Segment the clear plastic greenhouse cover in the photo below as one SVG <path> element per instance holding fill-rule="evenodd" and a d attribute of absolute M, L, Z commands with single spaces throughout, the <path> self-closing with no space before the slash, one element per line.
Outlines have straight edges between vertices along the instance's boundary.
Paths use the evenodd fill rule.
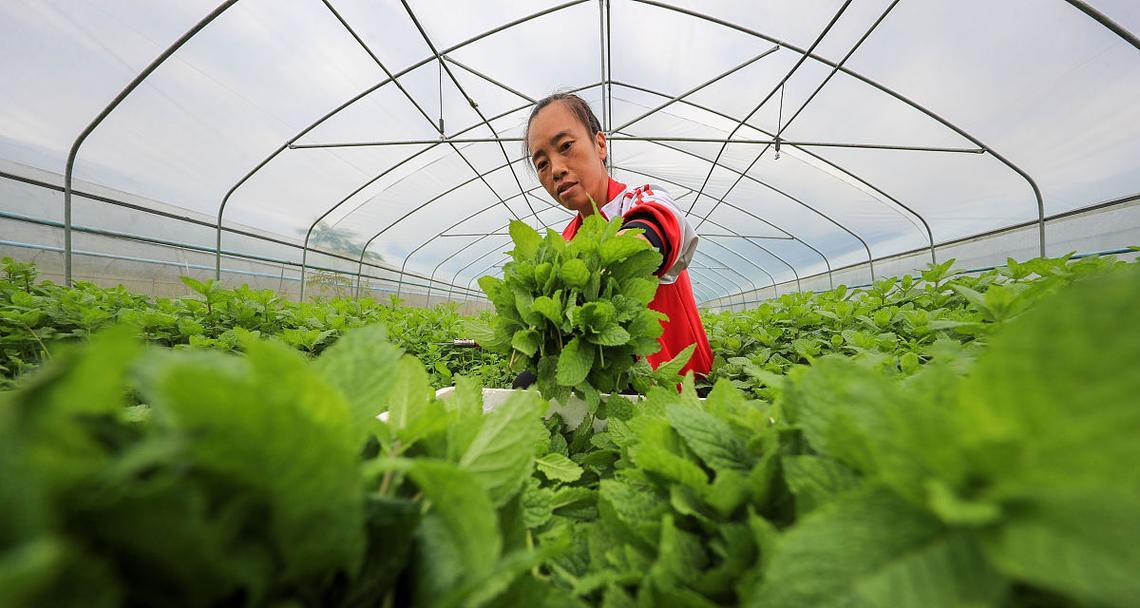
<path fill-rule="evenodd" d="M 47 271 L 81 279 L 146 273 L 148 268 L 300 288 L 319 275 L 327 286 L 466 301 L 481 298 L 473 281 L 503 264 L 511 219 L 560 230 L 572 217 L 545 194 L 523 156 L 520 139 L 532 103 L 556 90 L 575 90 L 591 104 L 611 141 L 610 174 L 620 182 L 657 184 L 677 199 L 702 239 L 691 270 L 699 302 L 723 307 L 784 292 L 863 282 L 955 256 L 966 266 L 1048 254 L 1102 252 L 1140 243 L 1140 4 L 1134 0 L 742 0 L 455 2 L 444 0 L 89 0 L 3 0 L 0 14 L 0 249 L 35 254 Z"/>

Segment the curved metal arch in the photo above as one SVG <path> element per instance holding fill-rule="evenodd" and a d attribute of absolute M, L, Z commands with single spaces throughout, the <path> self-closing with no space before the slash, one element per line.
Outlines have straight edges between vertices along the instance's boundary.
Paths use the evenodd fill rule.
<path fill-rule="evenodd" d="M 443 264 L 454 258 L 458 254 L 507 228 L 509 224 L 499 226 L 499 227 L 489 233 L 481 235 L 479 238 L 465 245 L 442 260 L 433 270 L 432 277 Z M 470 263 L 462 268 L 455 274 L 450 282 L 440 280 L 439 282 L 448 285 L 448 298 L 450 299 L 454 293 L 455 281 L 458 280 L 458 275 L 470 265 Z M 490 250 L 477 258 L 472 262 L 480 260 L 493 253 L 499 247 L 504 246 L 510 242 L 509 235 L 506 235 L 509 237 Z M 548 204 L 548 207 L 540 210 L 536 214 L 554 209 L 562 209 Z M 425 242 L 419 247 L 422 247 L 428 243 Z"/>
<path fill-rule="evenodd" d="M 319 222 L 332 213 L 342 205 L 346 203 L 353 197 L 383 177 L 396 168 L 412 160 L 421 154 L 444 142 L 441 141 L 430 146 L 403 159 L 374 177 L 370 179 L 347 195 L 319 216 L 312 224 L 308 230 L 305 243 L 307 245 L 311 232 Z M 492 117 L 488 120 L 495 120 L 523 110 L 533 104 L 533 102 L 504 111 L 499 114 Z M 477 123 L 469 126 L 455 134 L 455 136 L 461 135 L 477 128 L 482 125 Z M 461 64 L 449 58 L 445 59 L 465 69 L 478 76 L 486 78 L 480 74 Z M 574 89 L 572 91 L 578 91 L 601 85 L 599 82 Z M 485 210 L 481 210 L 468 216 L 465 220 L 474 217 Z M 401 274 L 406 267 L 407 259 L 406 257 L 401 269 Z M 442 232 L 424 242 L 424 244 L 443 234 Z M 303 264 L 305 254 L 307 253 L 303 252 Z M 502 203 L 496 203 L 496 206 Z M 512 209 L 511 213 L 514 214 Z"/>
<path fill-rule="evenodd" d="M 403 95 L 429 123 L 434 126 L 435 122 L 405 88 L 361 38 L 334 7 L 330 4 L 329 0 L 322 0 L 322 2 L 358 44 L 384 73 L 389 81 L 393 83 Z M 302 251 L 300 300 L 304 299 L 305 286 L 304 277 L 307 265 L 308 247 L 312 232 L 318 222 L 328 214 L 326 213 L 307 229 Z M 453 141 L 447 141 L 453 150 L 473 172 L 480 175 L 480 179 L 484 179 L 480 173 L 463 153 L 459 146 Z M 490 190 L 513 215 L 513 212 L 496 192 L 487 184 Z M 435 143 L 411 156 L 414 157 L 435 147 Z M 438 130 L 443 137 L 443 123 L 441 118 Z M 461 93 L 474 105 L 473 101 L 460 89 Z M 430 49 L 435 53 L 435 48 L 427 41 Z M 395 166 L 384 172 L 385 174 L 394 169 Z M 402 268 L 399 277 L 404 276 Z M 480 115 L 486 125 L 486 119 Z M 456 80 L 456 87 L 460 86 Z M 416 18 L 412 16 L 414 23 Z M 402 285 L 402 281 L 398 286 Z"/>
<path fill-rule="evenodd" d="M 722 260 L 711 254 L 706 251 L 697 251 L 698 254 L 708 258 L 721 265 L 726 270 L 742 278 L 752 286 L 755 291 L 757 288 L 755 284 L 747 275 L 740 272 Z M 727 280 L 732 281 L 728 277 L 724 277 L 718 273 L 718 276 L 721 276 Z M 743 304 L 743 292 L 741 292 L 741 300 Z"/>
<path fill-rule="evenodd" d="M 707 267 L 690 265 L 687 269 L 691 276 L 696 278 L 699 281 L 712 283 L 718 289 L 724 290 L 726 293 L 732 291 L 731 288 L 726 289 L 724 284 L 712 278 L 714 275 L 711 268 Z M 705 287 L 699 284 L 695 285 L 690 281 L 691 287 Z M 710 290 L 713 295 L 713 299 L 717 298 L 715 290 Z M 727 279 L 721 275 L 721 279 Z M 704 301 L 710 298 L 703 298 Z M 743 302 L 743 297 L 740 301 Z"/>
<path fill-rule="evenodd" d="M 772 282 L 773 292 L 778 291 L 773 277 L 764 268 L 745 256 L 713 240 L 709 240 L 708 242 L 722 248 L 732 254 L 768 275 Z M 759 288 L 753 283 L 753 291 L 759 291 Z M 788 268 L 792 268 L 790 264 Z M 794 268 L 792 273 L 795 273 Z"/>
<path fill-rule="evenodd" d="M 730 172 L 745 176 L 744 178 L 756 183 L 798 204 L 826 220 L 854 238 L 862 244 L 868 257 L 873 278 L 874 269 L 872 255 L 866 241 L 856 233 L 827 215 L 796 197 L 757 178 L 737 171 L 724 165 L 719 166 Z M 688 155 L 706 162 L 712 162 L 712 161 L 694 152 L 681 148 L 660 142 L 650 142 L 651 143 L 668 148 L 681 153 Z M 750 214 L 754 218 L 773 226 L 769 221 Z M 724 204 L 729 204 L 723 200 Z M 729 206 L 740 209 L 732 205 Z M 813 248 L 818 253 L 823 254 Z M 802 240 L 796 239 L 802 243 Z M 782 232 L 788 233 L 781 229 Z"/>
<path fill-rule="evenodd" d="M 799 283 L 799 275 L 794 266 L 785 260 L 751 238 L 746 236 L 736 235 L 756 247 L 770 256 L 775 258 L 789 268 L 795 278 L 797 285 L 797 291 L 801 291 Z M 711 223 L 720 228 L 732 232 L 728 227 L 710 220 Z M 714 240 L 709 241 L 731 251 L 731 249 L 724 246 Z M 778 289 L 773 277 L 773 290 L 778 293 Z M 718 235 L 707 235 L 709 239 L 715 239 Z"/>
<path fill-rule="evenodd" d="M 475 274 L 472 277 L 467 283 L 464 292 L 464 298 L 461 304 L 465 304 L 467 301 L 468 294 L 474 291 L 471 285 L 477 277 L 480 277 L 483 272 L 492 268 L 497 264 L 509 259 L 509 256 L 504 256 L 489 266 L 485 270 Z"/>
<path fill-rule="evenodd" d="M 455 273 L 452 283 L 457 280 L 459 275 L 465 270 L 479 261 L 495 253 L 503 253 L 500 251 L 496 251 L 493 249 L 485 253 L 469 262 Z M 494 267 L 494 265 L 511 257 L 508 255 L 503 255 L 497 262 L 487 267 L 482 271 L 474 276 L 469 281 L 467 285 L 470 286 L 471 282 L 478 276 Z M 453 291 L 448 291 L 448 300 L 452 297 Z M 472 291 L 469 287 L 467 291 Z"/>
<path fill-rule="evenodd" d="M 220 204 L 217 216 L 216 228 L 215 277 L 220 278 L 221 246 L 222 232 L 221 228 L 225 209 L 232 195 L 254 175 L 293 143 L 343 110 L 393 80 L 386 79 L 369 87 L 322 116 L 299 132 L 276 149 L 244 175 L 224 196 Z M 450 53 L 489 36 L 537 18 L 583 3 L 589 0 L 571 0 L 516 19 L 481 33 L 458 43 L 442 51 L 441 54 Z M 394 74 L 393 79 L 398 78 L 435 60 L 435 56 L 424 59 Z"/>
<path fill-rule="evenodd" d="M 72 287 L 72 195 L 74 166 L 81 146 L 94 130 L 148 77 L 187 42 L 236 3 L 239 0 L 226 0 L 177 39 L 150 63 L 83 129 L 71 145 L 65 165 L 64 188 L 64 232 L 65 286 Z M 218 247 L 218 272 L 220 277 L 220 247 Z"/>
<path fill-rule="evenodd" d="M 663 103 L 643 113 L 615 128 L 606 130 L 616 132 L 624 131 L 633 125 L 657 113 L 671 105 L 731 75 L 779 50 L 778 44 L 749 59 L 676 96 L 669 98 Z M 619 86 L 623 86 L 621 82 L 613 82 Z M 654 94 L 658 93 L 647 91 Z"/>
<path fill-rule="evenodd" d="M 669 5 L 657 0 L 630 0 L 632 1 L 683 14 L 723 26 L 782 46 L 805 55 L 819 62 L 834 68 L 894 98 L 931 118 L 984 150 L 1027 181 L 1034 194 L 1038 208 L 1039 247 L 1041 256 L 1045 255 L 1044 203 L 1041 192 L 1036 182 L 1030 175 L 1007 158 L 965 130 L 935 112 L 882 84 L 849 68 L 841 66 L 826 58 L 809 52 L 802 48 L 758 31 L 692 10 Z"/>
<path fill-rule="evenodd" d="M 692 277 L 696 277 L 696 275 L 691 272 L 695 270 L 701 270 L 710 272 L 714 270 L 712 267 L 695 267 L 691 266 L 686 270 L 689 270 Z M 735 293 L 739 295 L 740 299 L 740 305 L 744 305 L 745 301 L 743 296 L 740 291 L 733 291 L 731 286 L 727 291 L 727 293 Z M 731 278 L 717 272 L 717 276 L 726 280 L 730 286 L 735 285 Z M 725 296 L 729 298 L 731 303 L 731 297 L 731 296 Z M 711 299 L 717 299 L 715 297 Z M 706 301 L 703 298 L 702 301 Z"/>
<path fill-rule="evenodd" d="M 362 248 L 359 264 L 362 268 L 363 261 L 368 249 L 374 241 L 408 217 L 435 201 L 459 189 L 482 179 L 484 174 L 479 174 L 474 177 L 457 184 L 434 196 L 418 206 L 411 209 L 385 227 L 368 239 Z M 487 172 L 488 174 L 508 166 L 506 164 L 498 166 Z M 517 218 L 519 217 L 508 206 L 508 210 Z M 500 203 L 506 206 L 506 204 L 500 197 Z"/>
<path fill-rule="evenodd" d="M 924 225 L 927 238 L 931 245 L 931 260 L 936 263 L 936 254 L 934 250 L 932 232 L 928 223 L 924 217 L 894 196 L 859 175 L 837 163 L 814 152 L 808 147 L 793 142 L 781 141 L 783 145 L 792 148 L 836 170 L 870 189 L 885 199 L 908 211 Z M 720 111 L 685 99 L 687 93 L 671 98 L 668 102 L 657 107 L 658 110 L 674 103 L 681 103 L 731 121 L 738 121 L 739 119 Z M 615 85 L 663 97 L 669 97 L 663 93 L 650 88 L 615 80 Z M 772 138 L 777 139 L 778 135 L 748 123 L 746 126 Z M 720 204 L 729 204 L 722 197 Z M 627 125 L 632 124 L 637 121 L 630 121 Z M 808 166 L 819 171 L 815 166 Z M 920 231 L 925 230 L 915 225 Z M 832 177 L 824 171 L 825 176 Z M 693 89 L 690 93 L 699 89 Z M 726 168 L 726 165 L 718 165 Z"/>
<path fill-rule="evenodd" d="M 1065 1 L 1117 35 L 1138 50 L 1140 50 L 1140 39 L 1134 34 L 1082 0 L 1065 0 Z"/>
<path fill-rule="evenodd" d="M 471 68 L 464 65 L 455 61 L 454 59 L 446 58 L 449 62 L 454 63 L 465 70 L 470 72 L 479 78 L 488 82 L 496 86 L 521 97 L 530 100 L 530 102 L 534 102 L 534 99 L 532 99 L 528 96 L 521 94 L 521 92 L 515 90 L 503 83 L 491 78 L 485 74 L 475 71 Z M 676 97 L 666 104 L 675 102 L 680 98 L 684 97 L 685 95 L 689 95 L 693 92 L 707 86 L 713 82 L 718 80 L 728 74 L 733 73 L 730 71 L 718 76 L 714 79 L 711 80 L 692 90 L 681 96 Z M 758 59 L 770 54 L 776 49 L 774 47 L 773 49 L 769 49 L 764 52 L 764 54 L 760 55 L 753 59 L 749 60 L 749 62 L 742 64 L 734 69 L 734 71 L 753 62 Z M 811 249 L 824 258 L 824 264 L 828 266 L 829 270 L 829 281 L 833 281 L 830 274 L 830 262 L 822 253 L 806 243 L 803 243 Z M 780 260 L 785 265 L 791 267 L 788 262 L 784 260 L 770 251 L 769 251 L 763 247 L 759 249 L 764 249 L 765 252 L 774 257 Z M 900 203 L 893 197 L 891 197 L 885 193 L 881 193 L 881 189 L 876 191 L 887 196 L 892 201 L 894 201 L 900 205 L 904 206 L 904 210 L 905 209 L 909 210 L 910 209 Z M 798 274 L 795 268 L 792 268 L 792 274 L 795 274 L 797 277 L 797 284 L 798 286 L 799 279 Z M 405 258 L 404 265 L 401 266 L 401 271 L 406 268 L 407 264 L 407 258 Z M 654 95 L 662 95 L 655 91 L 647 91 Z M 771 222 L 762 219 L 762 221 L 765 221 L 767 225 L 772 225 Z M 633 121 L 631 121 L 625 124 L 631 124 L 637 120 L 641 119 L 636 119 Z M 785 233 L 783 234 L 788 234 L 786 229 L 780 231 Z M 824 161 L 822 162 L 827 162 L 833 165 L 833 164 L 826 160 L 820 159 Z M 873 261 L 871 261 L 872 271 L 873 275 Z M 418 248 L 414 251 L 417 251 L 421 249 L 423 245 L 421 245 L 421 248 Z M 512 166 L 512 175 L 514 175 L 514 171 Z M 870 255 L 870 250 L 868 249 L 869 257 Z M 515 176 L 515 179 L 518 180 L 518 177 Z M 925 218 L 921 221 L 925 222 Z M 612 160 L 611 162 L 611 169 L 612 167 Z M 603 112 L 605 109 L 603 106 Z M 644 117 L 644 113 L 641 117 Z M 735 120 L 734 118 L 729 120 Z M 864 183 L 866 182 L 861 179 Z M 846 173 L 850 172 L 844 171 Z M 856 177 L 855 175 L 851 177 Z M 780 229 L 779 227 L 775 229 Z M 864 241 L 864 246 L 866 245 Z M 499 145 L 502 147 L 502 144 Z M 529 201 L 528 204 L 529 207 Z M 771 277 L 771 275 L 768 276 Z"/>
<path fill-rule="evenodd" d="M 452 62 L 470 72 L 479 78 L 492 84 L 492 85 L 503 89 L 514 94 L 529 100 L 533 103 L 536 103 L 534 99 L 532 99 L 528 96 L 521 94 L 521 92 L 515 90 L 503 83 L 491 78 L 487 75 L 473 70 L 471 68 L 458 63 L 453 61 L 455 60 L 448 59 Z M 781 258 L 774 253 L 761 246 L 754 242 L 751 244 L 755 244 L 766 253 L 780 261 L 791 269 L 793 275 L 796 275 L 797 289 L 799 289 L 799 275 L 796 269 L 791 266 L 788 261 Z M 725 75 L 732 73 L 731 71 L 718 76 L 714 79 L 702 84 L 698 87 L 686 92 L 687 93 L 674 99 L 674 103 L 679 97 L 683 97 L 686 95 L 691 95 L 695 91 L 699 90 L 706 87 L 720 79 L 724 78 Z M 742 64 L 737 67 L 733 68 L 733 71 L 738 70 L 743 67 L 755 62 L 759 59 L 764 57 L 770 54 L 775 51 L 777 47 L 767 50 L 753 59 L 750 59 L 749 62 Z M 829 275 L 828 276 L 830 282 L 831 280 L 831 276 L 830 271 L 831 267 L 830 260 L 827 259 L 827 257 L 823 256 L 823 253 L 816 249 L 811 245 L 804 243 L 810 249 L 820 255 L 824 260 L 824 264 L 828 266 Z M 432 241 L 429 240 L 417 247 L 413 252 L 408 254 L 408 257 L 405 258 L 404 265 L 401 266 L 401 271 L 406 268 L 408 258 L 417 251 L 420 251 L 426 243 Z M 798 241 L 798 238 L 797 238 L 781 228 L 775 226 L 769 221 L 762 219 L 758 218 L 766 224 L 775 228 L 781 232 L 790 236 Z M 772 279 L 773 283 L 773 289 L 779 293 L 779 289 L 775 286 L 775 280 L 773 276 L 766 271 L 763 267 L 756 266 Z M 449 257 L 439 263 L 436 268 L 438 269 L 442 264 L 446 264 L 446 262 L 451 258 Z M 655 179 L 661 179 L 656 177 L 648 175 L 650 173 L 643 173 L 641 174 Z M 661 95 L 656 91 L 647 91 L 654 95 Z M 641 119 L 639 118 L 625 124 L 631 124 L 636 121 Z M 464 250 L 460 250 L 453 254 L 453 257 L 460 252 Z M 612 160 L 610 160 L 610 164 L 611 170 L 613 167 Z M 635 172 L 639 172 L 641 171 L 636 171 L 625 169 L 626 171 Z M 434 270 L 431 276 L 434 278 Z M 869 255 L 871 250 L 868 250 Z M 739 234 L 737 233 L 733 232 L 733 234 Z M 576 90 L 582 90 L 580 88 Z M 605 109 L 603 106 L 603 112 Z M 672 146 L 666 146 L 671 148 Z M 589 88 L 588 86 L 584 88 Z M 669 181 L 668 179 L 664 181 Z M 756 217 L 755 215 L 751 217 Z M 802 243 L 804 241 L 799 241 Z"/>
<path fill-rule="evenodd" d="M 456 88 L 468 102 L 472 109 L 491 133 L 494 136 L 498 136 L 473 98 L 465 91 L 440 52 L 433 43 L 406 0 L 401 0 L 402 5 L 419 32 L 443 70 L 447 73 Z M 510 163 L 510 157 L 500 140 L 498 145 L 509 167 L 521 194 L 525 191 L 522 184 Z M 488 188 L 498 197 L 498 193 L 488 184 Z M 527 205 L 533 214 L 534 210 L 527 199 Z M 468 163 L 472 170 L 477 171 L 472 164 Z M 541 221 L 536 214 L 535 218 Z M 526 198 L 524 193 L 523 198 Z"/>
<path fill-rule="evenodd" d="M 749 278 L 717 258 L 706 251 L 698 252 L 703 256 L 708 258 L 720 264 L 724 269 L 741 277 L 755 288 L 755 283 Z M 734 284 L 732 279 L 720 273 L 719 270 L 712 267 L 704 267 L 701 269 L 711 272 L 724 279 L 731 285 Z M 744 302 L 743 289 L 737 292 L 740 296 L 742 306 Z M 731 287 L 727 293 L 732 293 Z"/>
<path fill-rule="evenodd" d="M 708 173 L 699 189 L 696 197 L 686 213 L 691 213 L 693 208 L 711 179 L 730 140 L 748 120 L 776 94 L 794 74 L 801 65 L 808 60 L 808 55 L 818 46 L 849 7 L 852 0 L 845 0 L 826 25 L 823 30 L 814 40 L 805 53 L 800 56 L 787 73 L 757 105 L 742 119 L 734 127 L 730 132 L 724 144 L 722 143 Z M 751 164 L 745 172 L 751 169 Z"/>
<path fill-rule="evenodd" d="M 698 282 L 694 284 L 690 281 L 691 286 L 694 291 L 694 299 L 699 298 L 699 301 L 705 301 L 709 299 L 715 299 L 716 295 L 716 291 L 702 282 L 708 280 L 704 278 L 698 278 Z"/>
<path fill-rule="evenodd" d="M 433 269 L 430 275 L 431 279 L 433 280 L 440 267 L 467 249 L 494 235 L 500 231 L 509 228 L 509 224 L 505 224 L 494 230 L 490 233 L 482 235 L 460 248 L 441 260 Z M 432 239 L 422 243 L 405 257 L 404 264 L 417 252 L 434 240 Z M 436 235 L 436 238 L 450 230 L 474 217 L 474 215 L 470 215 L 465 218 L 453 224 L 446 230 Z M 534 213 L 535 218 L 541 213 L 553 210 L 562 210 L 563 208 L 550 205 Z M 527 190 L 525 194 L 528 195 L 537 187 Z"/>
<path fill-rule="evenodd" d="M 183 44 L 217 16 L 234 4 L 238 0 L 229 0 L 220 6 L 160 56 L 124 90 L 117 97 L 77 138 L 70 149 L 65 175 L 65 268 L 66 284 L 71 285 L 71 192 L 73 167 L 78 151 L 86 137 L 152 72 Z M 843 72 L 883 91 L 921 111 L 983 148 L 1024 178 L 1031 186 L 1037 199 L 1039 236 L 1041 255 L 1044 255 L 1044 210 L 1041 192 L 1030 176 L 1007 159 L 960 129 L 903 96 L 849 69 L 842 68 Z M 1070 4 L 1115 33 L 1134 47 L 1140 49 L 1140 42 L 1135 36 L 1081 0 L 1065 0 Z M 651 0 L 633 0 L 665 9 L 683 13 L 741 31 L 802 52 L 794 46 L 735 24 L 728 23 L 716 18 Z M 236 186 L 226 196 L 219 211 L 217 243 L 216 248 L 216 275 L 220 275 L 220 262 L 221 218 L 224 205 Z M 517 20 L 484 33 L 468 42 L 481 38 L 521 22 Z M 552 12 L 586 0 L 580 0 L 548 9 L 544 12 Z M 834 66 L 830 61 L 809 53 L 812 58 Z"/>
<path fill-rule="evenodd" d="M 426 240 L 414 249 L 405 257 L 402 268 L 405 267 L 411 256 L 436 239 L 444 235 L 449 231 L 469 220 L 490 208 L 490 207 L 469 215 L 440 232 L 433 237 Z M 490 233 L 479 235 L 479 238 L 465 245 L 450 255 L 439 262 L 433 270 L 430 276 L 433 280 L 435 274 L 442 265 L 466 249 L 503 230 L 509 227 L 509 223 L 497 228 Z M 534 215 L 535 217 L 544 212 L 551 210 L 564 210 L 564 209 L 547 203 L 547 207 L 539 209 Z M 527 190 L 524 194 L 529 196 L 535 190 L 542 187 L 538 186 Z M 514 199 L 516 195 L 513 195 L 506 200 Z"/>
<path fill-rule="evenodd" d="M 784 142 L 784 145 L 795 148 L 802 153 L 833 168 L 869 188 L 885 198 L 902 206 L 901 202 L 878 186 L 839 164 L 815 153 L 809 149 L 792 143 Z M 680 98 L 679 102 L 735 122 L 738 119 L 715 109 Z M 620 81 L 615 81 L 615 85 L 665 97 L 664 93 L 648 88 Z M 745 177 L 779 193 L 786 196 L 786 194 L 751 176 Z M 800 241 L 821 256 L 828 263 L 829 271 L 829 282 L 834 286 L 830 276 L 830 265 L 824 255 L 806 242 Z M 720 203 L 743 212 L 748 212 L 721 198 Z M 775 135 L 761 128 L 751 125 L 747 126 L 771 137 Z M 691 154 L 688 150 L 668 146 L 679 151 Z M 762 218 L 752 215 L 755 219 L 771 224 Z M 739 173 L 725 165 L 719 165 L 731 171 Z M 706 162 L 711 162 L 707 159 L 697 156 Z M 921 217 L 919 213 L 914 215 Z"/>
<path fill-rule="evenodd" d="M 817 252 L 822 256 L 830 271 L 830 264 L 826 257 L 813 247 L 804 242 L 794 235 L 764 219 L 749 213 L 749 215 L 768 225 Z M 644 175 L 652 179 L 656 179 L 669 184 L 684 188 L 691 191 L 688 187 L 671 180 L 652 175 L 638 170 L 634 170 L 622 167 L 618 167 L 619 170 Z M 798 283 L 798 273 L 793 266 L 781 257 L 777 255 L 750 239 L 745 239 L 750 243 L 758 247 L 766 253 L 788 266 L 797 277 Z M 753 261 L 743 258 L 756 268 L 763 272 L 769 277 L 773 284 L 774 291 L 778 291 L 773 275 L 758 264 Z M 745 236 L 732 229 L 710 220 L 711 223 L 729 232 L 738 237 L 744 238 Z"/>
<path fill-rule="evenodd" d="M 796 284 L 796 291 L 802 293 L 802 288 L 799 274 L 795 267 L 770 251 L 749 237 L 740 237 L 747 242 L 757 247 L 771 256 L 775 257 L 786 265 L 793 274 Z M 714 240 L 710 240 L 709 242 L 717 245 L 735 254 L 740 255 L 733 250 Z M 709 239 L 716 239 L 720 235 L 705 235 Z M 773 288 L 774 292 L 778 291 L 774 283 Z M 741 256 L 739 256 L 743 259 L 748 259 Z M 724 227 L 719 224 L 714 225 Z"/>
<path fill-rule="evenodd" d="M 821 82 L 788 120 L 779 126 L 774 138 L 778 147 L 782 133 L 798 118 L 810 103 L 838 71 L 838 70 L 856 51 L 901 0 L 894 0 L 830 72 L 826 78 Z M 896 199 L 880 191 L 887 198 L 919 220 L 922 225 L 919 231 L 925 231 L 928 242 L 932 262 L 936 264 L 935 244 L 931 227 L 924 217 L 909 206 Z M 763 148 L 744 171 L 746 174 L 772 146 L 768 145 Z M 717 208 L 719 201 L 702 217 L 702 223 Z M 739 178 L 725 193 L 725 197 L 732 191 L 739 182 Z M 747 117 L 738 127 L 746 123 Z"/>

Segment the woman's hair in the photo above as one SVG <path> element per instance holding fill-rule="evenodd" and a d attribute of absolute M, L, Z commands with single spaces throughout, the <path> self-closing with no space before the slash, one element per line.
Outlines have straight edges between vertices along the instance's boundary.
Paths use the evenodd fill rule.
<path fill-rule="evenodd" d="M 586 101 L 574 93 L 564 92 L 557 92 L 538 101 L 529 116 L 523 138 L 523 153 L 525 158 L 530 159 L 531 151 L 529 147 L 529 132 L 531 124 L 539 112 L 544 108 L 554 102 L 563 102 L 586 129 L 591 138 L 602 129 L 600 122 Z"/>

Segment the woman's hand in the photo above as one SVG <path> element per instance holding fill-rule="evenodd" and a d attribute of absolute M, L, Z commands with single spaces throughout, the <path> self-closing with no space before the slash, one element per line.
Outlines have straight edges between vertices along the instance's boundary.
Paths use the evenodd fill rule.
<path fill-rule="evenodd" d="M 649 243 L 652 247 L 652 242 L 645 236 L 643 232 L 639 232 L 638 234 L 633 235 L 647 243 Z M 637 229 L 624 229 L 618 231 L 617 235 L 623 235 Z M 653 248 L 656 249 L 656 247 Z"/>

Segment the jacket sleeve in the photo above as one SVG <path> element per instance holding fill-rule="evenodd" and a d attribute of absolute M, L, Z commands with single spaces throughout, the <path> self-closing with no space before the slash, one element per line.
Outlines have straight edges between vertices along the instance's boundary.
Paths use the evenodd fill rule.
<path fill-rule="evenodd" d="M 645 221 L 658 228 L 658 235 L 663 245 L 661 249 L 666 258 L 658 274 L 662 283 L 672 284 L 687 267 L 695 254 L 699 240 L 695 231 L 677 204 L 665 190 L 655 185 L 647 185 L 636 189 L 628 209 L 623 215 L 626 221 Z"/>

